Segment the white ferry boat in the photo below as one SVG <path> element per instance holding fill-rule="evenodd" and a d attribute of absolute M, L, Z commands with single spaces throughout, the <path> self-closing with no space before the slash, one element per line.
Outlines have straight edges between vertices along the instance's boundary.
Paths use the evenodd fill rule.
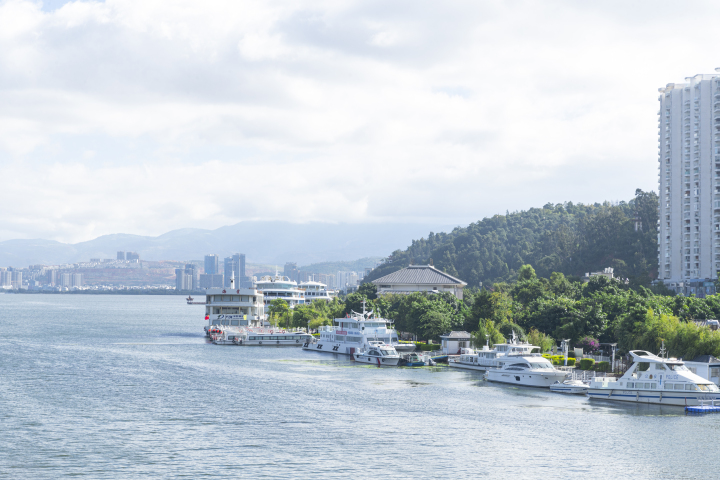
<path fill-rule="evenodd" d="M 330 353 L 337 353 L 347 355 L 352 355 L 356 352 L 369 348 L 372 342 L 382 342 L 394 348 L 399 345 L 397 333 L 394 329 L 388 327 L 389 320 L 373 317 L 373 312 L 365 312 L 365 304 L 363 301 L 363 313 L 352 312 L 353 315 L 347 318 L 338 318 L 334 319 L 336 326 L 323 326 L 318 329 L 320 336 L 304 344 L 302 349 Z"/>
<path fill-rule="evenodd" d="M 499 368 L 499 359 L 509 355 L 520 355 L 531 354 L 533 349 L 540 349 L 528 343 L 520 342 L 513 331 L 513 336 L 509 343 L 495 344 L 493 350 L 486 344 L 481 350 L 465 349 L 461 349 L 461 353 L 458 357 L 450 359 L 448 363 L 450 367 L 470 370 L 485 371 L 492 368 Z"/>
<path fill-rule="evenodd" d="M 377 342 L 371 341 L 368 349 L 354 352 L 353 357 L 355 361 L 362 363 L 376 364 L 379 366 L 397 366 L 400 359 L 399 355 L 392 346 L 387 345 L 382 342 Z"/>
<path fill-rule="evenodd" d="M 666 359 L 643 350 L 635 350 L 629 352 L 634 362 L 621 378 L 597 377 L 591 380 L 588 392 L 589 398 L 594 399 L 611 400 L 628 402 L 686 406 L 696 406 L 705 401 L 720 401 L 720 389 L 714 383 L 691 372 L 682 361 L 674 358 Z"/>
<path fill-rule="evenodd" d="M 489 381 L 519 385 L 537 387 L 548 387 L 558 381 L 562 382 L 566 379 L 567 373 L 556 369 L 551 362 L 537 353 L 517 354 L 511 353 L 498 360 L 499 368 L 488 369 L 485 374 L 485 378 Z"/>
<path fill-rule="evenodd" d="M 325 284 L 313 281 L 306 282 L 301 282 L 297 287 L 304 292 L 305 302 L 310 303 L 315 300 L 322 300 L 328 302 L 332 301 L 337 296 L 337 292 L 333 290 L 329 290 Z"/>
<path fill-rule="evenodd" d="M 244 327 L 220 326 L 211 328 L 211 335 L 212 343 L 219 345 L 258 346 L 299 346 L 310 340 L 312 336 L 304 332 L 298 332 L 276 331 L 260 328 Z"/>
<path fill-rule="evenodd" d="M 297 282 L 293 281 L 288 277 L 277 274 L 274 276 L 265 276 L 258 280 L 255 284 L 256 289 L 262 292 L 265 306 L 268 306 L 273 300 L 280 299 L 286 301 L 291 309 L 297 305 L 301 305 L 305 304 L 305 291 L 297 287 Z"/>

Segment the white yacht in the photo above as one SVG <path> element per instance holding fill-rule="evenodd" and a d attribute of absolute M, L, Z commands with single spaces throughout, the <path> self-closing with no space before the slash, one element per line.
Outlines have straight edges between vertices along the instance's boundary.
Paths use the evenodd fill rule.
<path fill-rule="evenodd" d="M 474 350 L 465 348 L 461 350 L 461 354 L 457 357 L 450 359 L 448 363 L 449 367 L 471 370 L 485 371 L 499 366 L 498 360 L 510 354 L 516 355 L 531 354 L 533 349 L 538 349 L 540 348 L 525 342 L 521 342 L 514 333 L 509 343 L 495 344 L 492 350 L 487 344 L 480 350 Z"/>
<path fill-rule="evenodd" d="M 268 306 L 274 299 L 281 299 L 286 301 L 291 309 L 298 305 L 305 304 L 305 294 L 304 290 L 300 289 L 295 281 L 289 280 L 291 278 L 277 274 L 274 276 L 264 276 L 255 283 L 255 287 L 262 292 L 265 306 Z"/>
<path fill-rule="evenodd" d="M 337 292 L 333 290 L 329 290 L 325 284 L 313 281 L 309 281 L 307 282 L 301 282 L 298 286 L 299 289 L 304 291 L 305 302 L 310 303 L 315 300 L 322 300 L 328 302 L 332 301 L 337 296 Z"/>
<path fill-rule="evenodd" d="M 363 363 L 377 364 L 379 366 L 385 365 L 388 366 L 397 366 L 400 359 L 400 357 L 393 347 L 380 342 L 371 341 L 366 349 L 354 352 L 353 357 L 355 361 Z"/>
<path fill-rule="evenodd" d="M 334 319 L 336 326 L 323 326 L 318 329 L 320 336 L 302 345 L 304 350 L 351 355 L 363 349 L 367 350 L 371 346 L 371 342 L 382 342 L 394 348 L 399 345 L 397 331 L 387 326 L 390 321 L 380 318 L 374 318 L 372 311 L 365 312 L 365 304 L 363 301 L 363 313 L 352 312 L 352 316 Z"/>
<path fill-rule="evenodd" d="M 630 402 L 685 406 L 696 406 L 705 401 L 720 401 L 720 390 L 714 383 L 691 372 L 682 361 L 674 358 L 663 358 L 646 351 L 636 350 L 629 352 L 634 362 L 621 378 L 597 377 L 591 380 L 587 395 L 592 399 L 612 400 Z"/>
<path fill-rule="evenodd" d="M 488 369 L 485 374 L 485 378 L 490 381 L 519 385 L 537 387 L 548 387 L 558 381 L 562 382 L 566 379 L 567 373 L 556 369 L 549 360 L 543 357 L 538 353 L 511 353 L 498 360 L 498 368 Z"/>

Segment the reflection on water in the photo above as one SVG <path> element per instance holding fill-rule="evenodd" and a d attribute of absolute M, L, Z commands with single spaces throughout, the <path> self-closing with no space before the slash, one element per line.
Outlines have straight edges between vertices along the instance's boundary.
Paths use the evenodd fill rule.
<path fill-rule="evenodd" d="M 380 469 L 386 478 L 555 477 L 609 478 L 614 477 L 658 478 L 663 477 L 707 478 L 715 468 L 713 455 L 698 455 L 697 444 L 714 440 L 720 416 L 686 417 L 681 408 L 616 403 L 552 394 L 546 390 L 486 383 L 480 373 L 451 370 L 446 367 L 390 368 L 354 364 L 348 357 L 305 352 L 298 348 L 222 347 L 208 344 L 202 335 L 203 306 L 186 306 L 183 297 L 51 295 L 0 295 L 0 476 L 11 478 L 48 478 L 83 475 L 93 478 L 198 477 L 343 478 L 368 475 L 368 468 Z"/>

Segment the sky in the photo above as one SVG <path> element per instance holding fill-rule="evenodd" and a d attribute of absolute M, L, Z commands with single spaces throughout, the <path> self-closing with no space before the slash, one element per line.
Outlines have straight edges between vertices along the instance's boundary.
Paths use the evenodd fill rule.
<path fill-rule="evenodd" d="M 587 203 L 631 199 L 636 188 L 657 190 L 657 88 L 720 67 L 716 38 L 720 3 L 696 1 L 680 9 L 677 2 L 649 1 L 341 1 L 160 1 L 150 0 L 62 1 L 0 0 L 0 240 L 35 237 L 74 243 L 113 233 L 156 235 L 178 228 L 216 228 L 246 220 L 279 220 L 302 222 L 467 224 L 495 214 L 569 201 Z"/>

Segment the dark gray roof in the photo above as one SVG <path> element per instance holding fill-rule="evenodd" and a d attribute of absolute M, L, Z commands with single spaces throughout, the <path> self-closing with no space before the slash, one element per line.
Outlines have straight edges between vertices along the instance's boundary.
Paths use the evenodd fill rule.
<path fill-rule="evenodd" d="M 466 283 L 429 265 L 412 265 L 405 268 L 375 280 L 371 282 L 377 285 L 381 284 L 398 285 L 416 284 L 439 285 L 467 285 Z"/>
<path fill-rule="evenodd" d="M 452 332 L 444 334 L 445 335 L 440 335 L 440 338 L 455 339 L 462 339 L 467 340 L 471 339 L 471 334 L 467 332 L 463 331 L 452 331 Z"/>
<path fill-rule="evenodd" d="M 717 358 L 711 355 L 702 355 L 695 357 L 692 361 L 692 362 L 705 363 L 720 363 L 720 359 Z"/>

